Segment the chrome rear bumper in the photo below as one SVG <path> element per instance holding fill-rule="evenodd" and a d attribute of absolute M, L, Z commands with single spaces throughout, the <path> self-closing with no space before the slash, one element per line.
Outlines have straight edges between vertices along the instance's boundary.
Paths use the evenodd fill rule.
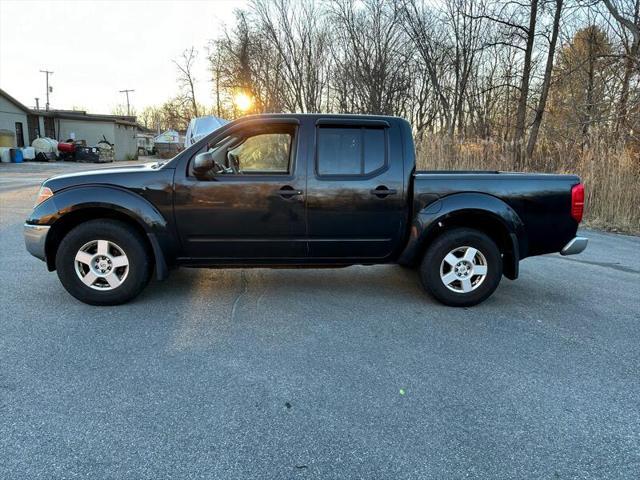
<path fill-rule="evenodd" d="M 588 243 L 588 239 L 584 237 L 575 237 L 569 242 L 564 246 L 560 252 L 560 254 L 565 256 L 570 255 L 578 254 L 585 250 Z"/>
<path fill-rule="evenodd" d="M 42 260 L 45 260 L 45 248 L 46 238 L 50 228 L 50 226 L 24 224 L 24 238 L 27 251 L 36 257 Z"/>

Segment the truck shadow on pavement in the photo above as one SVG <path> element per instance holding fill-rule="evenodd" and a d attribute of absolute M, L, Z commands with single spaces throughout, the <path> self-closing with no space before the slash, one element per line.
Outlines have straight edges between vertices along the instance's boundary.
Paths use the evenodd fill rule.
<path fill-rule="evenodd" d="M 274 302 L 279 310 L 287 310 L 293 305 L 307 303 L 319 309 L 328 306 L 357 307 L 359 311 L 373 313 L 382 305 L 391 305 L 395 308 L 439 308 L 454 314 L 458 309 L 444 306 L 430 297 L 423 289 L 416 270 L 392 265 L 356 266 L 333 269 L 298 269 L 294 268 L 272 269 L 265 268 L 249 269 L 206 269 L 184 268 L 173 270 L 166 281 L 153 281 L 134 303 L 162 304 L 168 300 L 175 305 L 183 305 L 186 311 L 191 311 L 199 305 L 206 305 L 205 311 L 208 316 L 221 309 L 229 309 L 228 314 L 232 317 L 251 301 L 256 309 L 269 308 Z M 534 303 L 556 303 L 560 305 L 570 302 L 572 297 L 547 279 L 532 274 L 514 281 L 503 279 L 495 295 L 473 309 L 493 310 L 514 307 L 518 309 L 524 305 Z"/>
<path fill-rule="evenodd" d="M 402 296 L 420 300 L 430 299 L 421 288 L 417 272 L 394 265 L 372 267 L 355 266 L 343 268 L 311 269 L 286 268 L 278 269 L 259 268 L 213 269 L 182 268 L 172 271 L 168 279 L 164 281 L 152 280 L 139 299 L 153 302 L 155 298 L 164 299 L 168 296 L 176 300 L 193 300 L 194 291 L 202 292 L 204 297 L 215 297 L 220 301 L 224 301 L 228 294 L 235 292 L 244 282 L 253 290 L 269 291 L 273 295 L 303 295 L 312 294 L 318 297 L 323 295 L 367 298 L 371 296 L 378 298 L 386 298 L 398 301 Z"/>

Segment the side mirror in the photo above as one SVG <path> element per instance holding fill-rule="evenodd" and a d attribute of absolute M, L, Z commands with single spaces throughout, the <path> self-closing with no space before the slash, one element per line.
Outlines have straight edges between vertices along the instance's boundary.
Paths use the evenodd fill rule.
<path fill-rule="evenodd" d="M 213 169 L 215 165 L 215 162 L 213 156 L 213 152 L 207 151 L 195 155 L 193 164 L 193 168 L 194 174 L 198 175 L 202 175 L 207 173 Z"/>

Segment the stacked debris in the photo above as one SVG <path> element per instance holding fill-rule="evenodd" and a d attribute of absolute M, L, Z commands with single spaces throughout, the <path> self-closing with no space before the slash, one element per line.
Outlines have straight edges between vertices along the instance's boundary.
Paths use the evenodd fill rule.
<path fill-rule="evenodd" d="M 49 162 L 56 161 L 58 156 L 58 142 L 52 138 L 44 137 L 34 139 L 32 143 L 35 153 L 35 159 L 39 161 L 47 161 Z"/>
<path fill-rule="evenodd" d="M 115 150 L 114 145 L 106 140 L 106 137 L 103 136 L 103 140 L 101 140 L 97 143 L 97 147 L 99 152 L 99 157 L 98 162 L 101 163 L 113 162 L 115 159 Z"/>

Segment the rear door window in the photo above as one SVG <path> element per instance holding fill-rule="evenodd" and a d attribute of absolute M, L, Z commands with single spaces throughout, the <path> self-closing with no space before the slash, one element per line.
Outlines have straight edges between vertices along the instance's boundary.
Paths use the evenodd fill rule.
<path fill-rule="evenodd" d="M 383 168 L 386 164 L 386 130 L 381 128 L 340 127 L 334 128 L 319 127 L 317 131 L 317 144 L 316 167 L 318 176 L 365 176 Z"/>

